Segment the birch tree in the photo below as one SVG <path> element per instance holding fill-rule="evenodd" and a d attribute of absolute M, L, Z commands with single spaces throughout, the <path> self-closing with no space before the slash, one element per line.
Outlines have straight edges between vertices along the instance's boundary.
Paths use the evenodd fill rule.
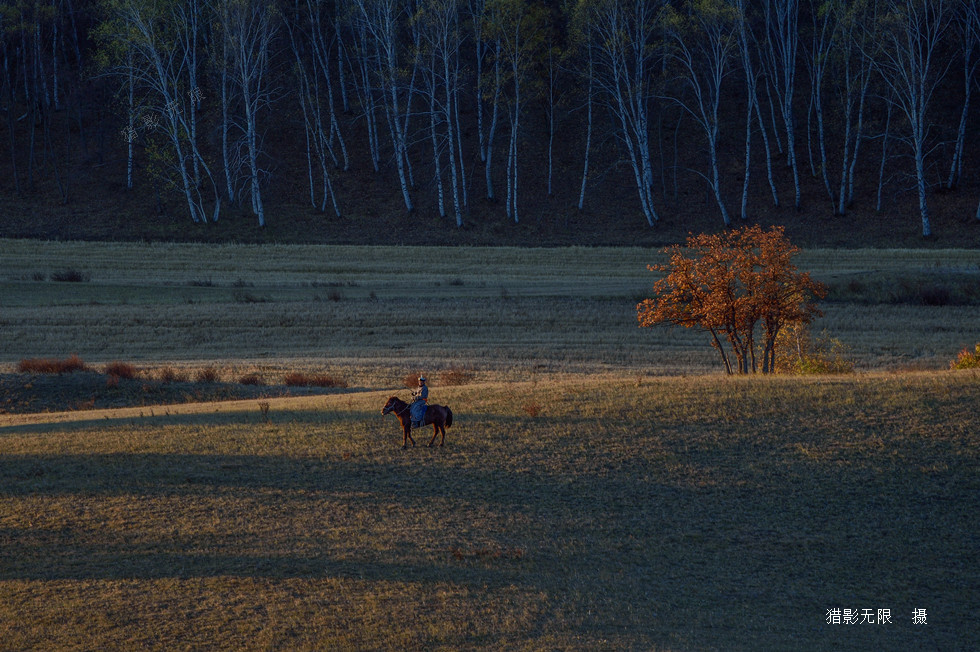
<path fill-rule="evenodd" d="M 645 0 L 578 0 L 577 9 L 592 41 L 594 69 L 593 81 L 601 93 L 616 123 L 616 132 L 626 148 L 638 193 L 642 213 L 651 227 L 659 218 L 655 206 L 653 187 L 653 169 L 650 150 L 650 115 L 652 69 L 658 52 L 656 37 L 659 15 L 663 6 L 660 2 L 649 2 Z"/>
<path fill-rule="evenodd" d="M 753 123 L 756 119 L 762 137 L 765 156 L 767 177 L 774 205 L 779 206 L 778 195 L 773 176 L 771 151 L 765 122 L 762 115 L 758 93 L 758 75 L 756 63 L 752 53 L 758 50 L 749 27 L 750 17 L 747 11 L 745 0 L 736 0 L 739 48 L 742 66 L 745 77 L 746 99 L 745 150 L 743 182 L 740 216 L 744 221 L 748 216 L 747 206 L 751 173 L 751 149 L 753 129 Z"/>
<path fill-rule="evenodd" d="M 296 91 L 303 117 L 307 151 L 307 162 L 311 204 L 323 212 L 329 199 L 336 215 L 341 215 L 329 170 L 330 166 L 339 167 L 339 162 L 333 150 L 333 140 L 336 135 L 341 146 L 346 168 L 348 155 L 337 122 L 332 93 L 329 48 L 325 46 L 323 35 L 324 26 L 320 9 L 321 2 L 307 0 L 302 8 L 297 5 L 291 20 L 286 22 L 295 61 L 295 75 L 299 86 Z M 320 172 L 321 200 L 317 202 L 313 168 L 313 156 L 315 152 Z M 320 84 L 326 86 L 325 94 Z"/>
<path fill-rule="evenodd" d="M 825 127 L 824 90 L 826 75 L 830 65 L 832 48 L 841 44 L 838 35 L 838 13 L 832 10 L 831 4 L 823 0 L 810 0 L 810 10 L 811 26 L 809 47 L 805 49 L 805 59 L 810 79 L 811 104 L 816 116 L 820 175 L 825 189 L 836 212 L 837 202 L 828 174 L 829 164 L 827 154 Z"/>
<path fill-rule="evenodd" d="M 462 178 L 458 142 L 460 136 L 458 126 L 458 61 L 459 55 L 458 0 L 432 0 L 418 13 L 417 22 L 424 45 L 423 58 L 423 71 L 429 103 L 430 138 L 433 146 L 433 157 L 438 193 L 440 215 L 445 216 L 441 159 L 446 155 L 450 174 L 450 188 L 456 225 L 462 226 L 462 207 L 461 196 Z"/>
<path fill-rule="evenodd" d="M 963 1 L 956 8 L 953 24 L 961 45 L 961 49 L 964 99 L 960 113 L 953 154 L 945 187 L 951 190 L 958 186 L 962 174 L 964 145 L 966 140 L 967 124 L 970 109 L 973 86 L 977 81 L 976 77 L 980 60 L 978 44 L 980 40 L 980 7 L 976 1 Z"/>
<path fill-rule="evenodd" d="M 587 183 L 589 175 L 589 163 L 593 125 L 593 101 L 594 89 L 593 78 L 594 70 L 592 48 L 592 40 L 587 40 L 586 44 L 588 65 L 584 72 L 586 79 L 587 90 L 586 91 L 586 131 L 584 152 L 583 159 L 583 169 L 578 202 L 577 206 L 579 211 L 583 210 Z"/>
<path fill-rule="evenodd" d="M 373 51 L 373 59 L 376 63 L 373 71 L 365 71 L 365 77 L 374 74 L 378 79 L 386 117 L 394 149 L 394 157 L 403 199 L 406 209 L 410 214 L 415 208 L 409 191 L 410 185 L 408 177 L 408 140 L 404 120 L 407 113 L 403 108 L 400 97 L 400 87 L 401 65 L 397 26 L 403 14 L 401 4 L 395 0 L 353 0 L 357 13 L 357 20 L 362 30 L 362 45 L 365 54 Z"/>
<path fill-rule="evenodd" d="M 486 0 L 468 0 L 467 4 L 468 14 L 472 31 L 474 54 L 475 77 L 477 89 L 475 107 L 476 105 L 476 122 L 478 141 L 478 150 L 481 162 L 486 163 L 486 154 L 484 124 L 484 103 L 480 88 L 483 77 L 483 65 L 487 49 L 487 44 L 484 39 L 483 29 L 485 17 Z"/>
<path fill-rule="evenodd" d="M 181 23 L 183 15 L 179 7 L 180 0 L 157 0 L 149 4 L 132 0 L 107 0 L 106 8 L 111 18 L 101 29 L 102 37 L 111 42 L 121 42 L 131 49 L 133 57 L 128 60 L 128 69 L 117 67 L 147 96 L 145 122 L 147 133 L 162 135 L 169 151 L 161 153 L 157 161 L 178 176 L 191 219 L 196 222 L 208 222 L 198 183 L 194 182 L 192 170 L 195 159 L 208 177 L 214 192 L 214 210 L 211 219 L 217 219 L 220 208 L 220 199 L 209 168 L 194 143 L 189 139 L 188 104 L 192 100 L 187 87 L 187 68 L 190 58 L 185 42 L 178 34 L 187 27 Z"/>
<path fill-rule="evenodd" d="M 951 64 L 940 48 L 947 34 L 953 14 L 953 0 L 882 0 L 883 13 L 878 24 L 874 54 L 875 67 L 888 88 L 897 106 L 908 122 L 910 144 L 913 154 L 919 213 L 924 238 L 932 235 L 927 199 L 926 160 L 928 153 L 928 111 L 932 97 Z"/>
<path fill-rule="evenodd" d="M 484 143 L 485 161 L 486 198 L 491 201 L 495 200 L 492 170 L 494 148 L 496 140 L 496 131 L 499 120 L 503 83 L 503 67 L 501 38 L 494 36 L 489 26 L 490 19 L 488 15 L 485 19 L 489 25 L 482 30 L 488 40 L 487 47 L 492 53 L 493 73 L 487 73 L 480 79 L 478 88 L 481 99 L 485 96 L 490 99 L 490 112 L 489 125 Z"/>
<path fill-rule="evenodd" d="M 240 97 L 243 115 L 243 127 L 248 166 L 251 207 L 260 227 L 266 226 L 264 205 L 262 200 L 259 161 L 261 150 L 259 139 L 259 113 L 270 104 L 271 90 L 267 77 L 272 39 L 278 29 L 278 18 L 271 7 L 262 0 L 226 0 L 228 4 L 226 29 L 232 54 L 234 81 Z"/>
<path fill-rule="evenodd" d="M 797 0 L 764 0 L 765 40 L 765 59 L 778 102 L 778 109 L 785 129 L 787 162 L 792 172 L 794 187 L 794 207 L 801 209 L 801 193 L 799 173 L 796 155 L 794 105 L 799 34 L 798 25 L 799 6 Z"/>
<path fill-rule="evenodd" d="M 528 79 L 537 50 L 541 47 L 544 13 L 540 6 L 521 0 L 488 0 L 488 12 L 491 18 L 489 25 L 494 35 L 500 41 L 500 53 L 507 77 L 504 85 L 510 128 L 508 148 L 506 216 L 515 222 L 519 222 L 518 197 L 519 165 L 518 146 L 523 108 L 531 94 Z"/>
<path fill-rule="evenodd" d="M 0 76 L 0 97 L 4 98 L 7 104 L 5 110 L 7 121 L 12 176 L 16 193 L 20 194 L 20 188 L 15 151 L 15 133 L 13 121 L 14 107 L 13 84 L 11 70 L 11 50 L 10 45 L 9 18 L 4 11 L 0 11 L 0 54 L 2 54 L 3 64 L 2 78 Z"/>
<path fill-rule="evenodd" d="M 730 59 L 738 45 L 736 36 L 738 13 L 734 7 L 723 0 L 690 0 L 685 5 L 683 14 L 669 10 L 665 15 L 666 35 L 671 44 L 666 50 L 668 58 L 677 66 L 679 80 L 688 93 L 672 95 L 672 99 L 680 105 L 701 128 L 706 138 L 710 165 L 709 176 L 702 175 L 708 181 L 726 227 L 732 223 L 722 194 L 718 156 L 719 122 L 719 108 L 722 96 L 722 83 L 729 70 Z"/>

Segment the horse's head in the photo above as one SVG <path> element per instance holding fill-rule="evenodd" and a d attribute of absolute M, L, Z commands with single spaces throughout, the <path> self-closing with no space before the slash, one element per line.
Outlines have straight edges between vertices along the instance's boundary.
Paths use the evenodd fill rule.
<path fill-rule="evenodd" d="M 396 396 L 391 396 L 388 400 L 382 410 L 382 415 L 386 415 L 395 409 L 400 401 Z"/>

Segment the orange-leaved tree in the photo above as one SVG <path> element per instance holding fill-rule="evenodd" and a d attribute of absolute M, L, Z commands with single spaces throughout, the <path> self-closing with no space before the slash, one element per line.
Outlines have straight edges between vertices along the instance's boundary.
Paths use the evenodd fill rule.
<path fill-rule="evenodd" d="M 782 327 L 789 324 L 805 324 L 820 314 L 814 301 L 827 295 L 824 286 L 796 268 L 791 260 L 800 250 L 788 241 L 781 226 L 766 231 L 756 225 L 716 234 L 691 235 L 683 247 L 676 245 L 662 250 L 670 256 L 667 264 L 647 266 L 651 271 L 667 273 L 653 285 L 654 297 L 637 304 L 638 320 L 641 328 L 663 323 L 702 328 L 710 333 L 712 346 L 720 352 L 727 374 L 758 372 L 761 353 L 761 372 L 768 373 L 775 371 L 776 339 Z M 761 350 L 756 343 L 757 329 L 762 337 Z M 726 341 L 735 357 L 734 364 L 725 347 Z"/>

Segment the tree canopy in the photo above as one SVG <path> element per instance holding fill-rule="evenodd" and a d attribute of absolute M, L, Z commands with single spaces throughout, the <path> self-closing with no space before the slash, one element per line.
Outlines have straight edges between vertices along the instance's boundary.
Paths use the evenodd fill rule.
<path fill-rule="evenodd" d="M 812 279 L 808 272 L 800 272 L 791 260 L 800 250 L 789 242 L 782 227 L 774 227 L 767 231 L 756 225 L 722 233 L 693 235 L 688 238 L 685 246 L 675 245 L 662 250 L 670 256 L 667 263 L 647 266 L 651 271 L 667 273 L 653 285 L 654 297 L 637 304 L 638 325 L 645 327 L 668 323 L 689 328 L 697 327 L 710 332 L 712 346 L 718 350 L 728 374 L 756 373 L 761 368 L 762 374 L 775 371 L 776 339 L 781 329 L 788 324 L 807 324 L 820 313 L 814 301 L 826 295 L 825 287 Z M 756 331 L 762 336 L 762 348 L 757 347 Z M 726 342 L 734 357 L 734 365 L 726 347 Z"/>

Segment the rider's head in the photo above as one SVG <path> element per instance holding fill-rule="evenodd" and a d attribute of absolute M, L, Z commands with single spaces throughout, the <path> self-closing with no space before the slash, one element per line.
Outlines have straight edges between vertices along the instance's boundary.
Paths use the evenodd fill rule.
<path fill-rule="evenodd" d="M 420 375 L 420 376 L 418 379 L 419 385 L 421 386 L 425 384 L 426 383 L 426 379 L 425 377 Z"/>

